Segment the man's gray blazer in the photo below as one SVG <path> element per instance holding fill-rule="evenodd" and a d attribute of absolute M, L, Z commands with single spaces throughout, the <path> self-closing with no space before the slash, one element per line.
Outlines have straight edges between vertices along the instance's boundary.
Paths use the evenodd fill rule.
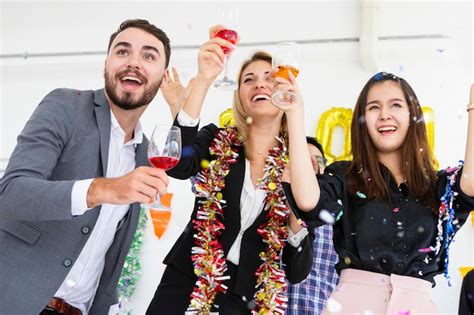
<path fill-rule="evenodd" d="M 100 206 L 90 210 L 81 216 L 71 217 L 71 193 L 74 182 L 78 180 L 106 176 L 111 123 L 110 109 L 103 90 L 91 91 L 81 91 L 66 89 L 57 89 L 46 96 L 37 108 L 21 133 L 4 175 L 0 183 L 0 314 L 17 315 L 38 314 L 52 297 L 64 280 L 92 232 L 100 211 Z M 132 204 L 124 219 L 118 225 L 114 240 L 106 255 L 105 265 L 90 313 L 100 315 L 107 314 L 110 306 L 117 302 L 116 286 L 138 222 L 139 204 Z M 148 142 L 144 137 L 144 142 L 136 147 L 136 166 L 147 165 L 146 153 Z"/>

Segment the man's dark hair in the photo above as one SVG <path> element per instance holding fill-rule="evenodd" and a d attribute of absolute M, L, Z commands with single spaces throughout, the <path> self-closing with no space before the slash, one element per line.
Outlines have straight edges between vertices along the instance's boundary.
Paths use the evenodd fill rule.
<path fill-rule="evenodd" d="M 137 28 L 142 30 L 154 36 L 163 43 L 165 54 L 165 68 L 167 68 L 169 63 L 171 52 L 170 41 L 166 33 L 159 28 L 154 25 L 143 19 L 129 19 L 122 22 L 117 31 L 111 35 L 108 46 L 107 52 L 109 52 L 112 43 L 119 33 L 123 31 L 128 28 Z"/>
<path fill-rule="evenodd" d="M 323 158 L 325 158 L 324 152 L 322 146 L 317 140 L 316 138 L 307 136 L 306 139 L 307 143 L 315 146 L 321 153 Z"/>

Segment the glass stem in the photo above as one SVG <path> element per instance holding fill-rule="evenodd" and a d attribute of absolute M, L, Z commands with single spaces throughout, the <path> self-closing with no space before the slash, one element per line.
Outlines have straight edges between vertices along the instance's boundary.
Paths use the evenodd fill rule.
<path fill-rule="evenodd" d="M 155 198 L 152 204 L 154 207 L 158 207 L 158 208 L 162 206 L 160 199 L 160 197 L 158 193 L 157 195 L 156 193 Z"/>
<path fill-rule="evenodd" d="M 224 61 L 224 78 L 227 78 L 228 66 L 228 58 L 229 58 L 226 54 Z"/>

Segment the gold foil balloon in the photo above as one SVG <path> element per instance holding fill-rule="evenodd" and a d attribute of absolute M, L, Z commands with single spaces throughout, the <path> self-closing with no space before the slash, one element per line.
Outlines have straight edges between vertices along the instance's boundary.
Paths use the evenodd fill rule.
<path fill-rule="evenodd" d="M 221 128 L 225 128 L 227 126 L 234 126 L 235 124 L 234 116 L 233 114 L 233 110 L 230 108 L 222 112 L 219 117 L 219 125 Z"/>
<path fill-rule="evenodd" d="M 319 120 L 316 137 L 321 144 L 323 148 L 325 156 L 329 164 L 335 161 L 344 160 L 351 160 L 351 130 L 352 110 L 347 108 L 338 107 L 334 107 L 329 110 L 324 112 Z M 333 134 L 336 126 L 341 126 L 344 130 L 343 153 L 337 156 L 332 152 Z"/>
<path fill-rule="evenodd" d="M 423 117 L 425 125 L 427 137 L 428 144 L 432 156 L 433 162 L 435 169 L 439 169 L 439 163 L 435 157 L 434 154 L 434 147 L 435 143 L 434 136 L 434 115 L 433 111 L 431 107 L 422 107 Z"/>

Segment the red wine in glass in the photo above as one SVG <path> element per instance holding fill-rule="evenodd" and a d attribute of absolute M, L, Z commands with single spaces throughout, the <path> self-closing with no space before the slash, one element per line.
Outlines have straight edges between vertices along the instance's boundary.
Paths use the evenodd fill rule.
<path fill-rule="evenodd" d="M 238 33 L 234 30 L 228 29 L 223 29 L 218 32 L 217 32 L 215 36 L 221 38 L 230 42 L 235 45 L 238 37 Z M 227 47 L 223 46 L 221 46 L 222 50 L 223 50 L 224 54 L 228 55 L 231 51 L 232 50 Z"/>
<path fill-rule="evenodd" d="M 162 169 L 166 171 L 171 169 L 177 165 L 179 161 L 179 159 L 174 157 L 162 156 L 153 156 L 149 158 L 150 165 L 151 164 L 157 168 Z"/>
<path fill-rule="evenodd" d="M 177 165 L 181 156 L 181 135 L 180 128 L 176 126 L 162 125 L 156 125 L 152 134 L 148 148 L 148 152 L 147 153 L 150 164 L 157 168 L 167 171 L 171 169 Z M 161 205 L 159 196 L 156 196 L 154 201 L 150 204 L 141 204 L 142 208 L 152 210 L 164 210 L 169 211 L 170 209 L 162 205 Z"/>

